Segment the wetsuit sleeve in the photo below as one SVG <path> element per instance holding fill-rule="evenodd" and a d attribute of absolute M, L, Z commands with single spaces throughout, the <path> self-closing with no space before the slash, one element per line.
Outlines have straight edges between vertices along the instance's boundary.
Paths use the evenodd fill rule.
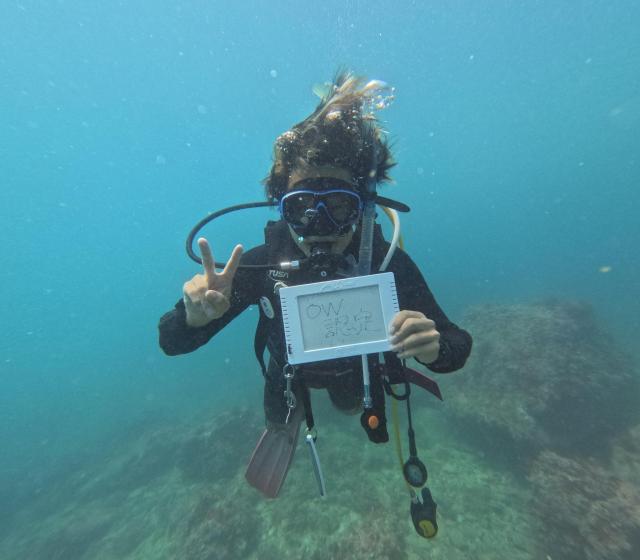
<path fill-rule="evenodd" d="M 435 322 L 437 330 L 440 334 L 440 351 L 436 361 L 424 365 L 434 372 L 443 373 L 451 372 L 463 367 L 471 351 L 472 341 L 470 334 L 450 321 L 436 301 L 419 269 L 407 254 L 398 248 L 387 270 L 394 272 L 400 307 L 401 310 L 410 310 L 422 312 L 427 317 Z"/>
<path fill-rule="evenodd" d="M 173 309 L 162 316 L 159 322 L 159 343 L 162 350 L 168 355 L 177 355 L 192 352 L 207 342 L 250 305 L 257 302 L 262 282 L 260 277 L 263 272 L 259 269 L 247 269 L 239 268 L 233 281 L 230 307 L 224 315 L 201 327 L 189 327 L 186 322 L 186 312 L 183 300 L 179 300 Z M 266 249 L 263 245 L 249 251 L 242 257 L 241 264 L 262 264 L 266 262 Z"/>

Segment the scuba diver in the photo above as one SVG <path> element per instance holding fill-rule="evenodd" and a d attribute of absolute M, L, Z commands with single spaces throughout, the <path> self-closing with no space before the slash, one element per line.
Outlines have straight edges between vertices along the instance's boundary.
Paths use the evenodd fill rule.
<path fill-rule="evenodd" d="M 268 202 L 234 206 L 202 220 L 189 236 L 187 250 L 205 269 L 183 285 L 183 297 L 159 321 L 160 348 L 169 356 L 192 352 L 207 342 L 250 305 L 257 305 L 260 311 L 254 347 L 264 375 L 264 410 L 267 424 L 245 472 L 248 482 L 268 497 L 275 498 L 279 494 L 295 452 L 301 423 L 305 420 L 310 433 L 314 426 L 309 389 L 327 389 L 332 405 L 347 414 L 361 413 L 361 424 L 374 444 L 388 441 L 385 395 L 407 402 L 411 456 L 402 469 L 412 494 L 411 512 L 416 528 L 422 536 L 432 537 L 438 529 L 435 523 L 435 505 L 427 488 L 422 489 L 422 501 L 411 488 L 421 488 L 426 482 L 426 467 L 418 460 L 408 400 L 411 384 L 423 387 L 441 398 L 436 382 L 406 366 L 405 361 L 412 357 L 433 372 L 448 373 L 463 367 L 473 344 L 469 334 L 451 322 L 439 306 L 416 265 L 394 240 L 388 244 L 375 220 L 375 205 L 381 206 L 397 226 L 397 211 L 408 211 L 407 205 L 377 195 L 376 186 L 391 179 L 387 173 L 394 164 L 389 145 L 374 113 L 391 101 L 393 91 L 383 81 L 368 81 L 344 71 L 331 83 L 314 90 L 322 99 L 313 113 L 277 138 L 270 173 L 263 181 Z M 392 351 L 362 357 L 334 359 L 291 366 L 287 361 L 287 349 L 278 294 L 279 288 L 383 271 L 394 273 L 400 312 L 396 314 L 388 327 Z M 256 206 L 277 206 L 281 219 L 266 224 L 265 243 L 246 252 L 237 244 L 226 264 L 216 262 L 207 239 L 200 237 L 197 242 L 202 259 L 193 253 L 192 244 L 200 227 L 224 212 Z M 391 386 L 404 383 L 405 395 L 396 394 Z M 364 369 L 370 377 L 370 385 L 363 384 Z M 307 435 L 308 442 L 313 446 L 314 437 Z M 264 350 L 270 355 L 265 365 Z"/>

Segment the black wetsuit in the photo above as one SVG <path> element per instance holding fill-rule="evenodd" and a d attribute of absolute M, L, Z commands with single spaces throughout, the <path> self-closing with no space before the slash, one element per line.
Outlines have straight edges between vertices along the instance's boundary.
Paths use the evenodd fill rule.
<path fill-rule="evenodd" d="M 275 315 L 270 319 L 261 307 L 258 331 L 263 333 L 270 358 L 265 374 L 265 393 L 264 403 L 267 420 L 276 423 L 283 423 L 287 412 L 284 396 L 284 380 L 282 369 L 286 361 L 285 342 L 279 302 L 273 286 L 278 282 L 293 285 L 341 277 L 337 275 L 321 277 L 308 270 L 290 271 L 239 268 L 234 279 L 229 310 L 221 317 L 202 327 L 193 328 L 186 325 L 186 311 L 182 300 L 159 320 L 160 346 L 167 355 L 176 355 L 191 352 L 208 342 L 212 337 L 249 306 L 258 304 L 261 297 L 268 297 Z M 394 273 L 400 309 L 418 311 L 434 321 L 440 336 L 440 352 L 437 360 L 426 366 L 432 371 L 442 373 L 454 371 L 463 366 L 470 352 L 472 343 L 470 335 L 450 321 L 437 303 L 418 268 L 407 254 L 398 247 L 386 270 Z M 307 387 L 327 389 L 332 401 L 338 408 L 347 411 L 357 409 L 362 399 L 362 386 L 360 357 L 324 361 L 302 366 Z M 269 223 L 265 231 L 266 243 L 250 250 L 243 255 L 241 264 L 277 263 L 305 258 L 303 254 L 291 237 L 286 222 Z M 377 270 L 390 245 L 383 239 L 378 225 L 374 237 L 372 270 Z M 358 256 L 359 237 L 355 236 L 343 254 Z M 385 362 L 399 362 L 393 352 L 384 353 Z"/>

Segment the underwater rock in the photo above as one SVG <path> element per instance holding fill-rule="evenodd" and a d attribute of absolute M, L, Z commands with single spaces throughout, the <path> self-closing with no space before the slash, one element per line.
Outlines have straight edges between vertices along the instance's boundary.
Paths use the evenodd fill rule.
<path fill-rule="evenodd" d="M 443 383 L 447 403 L 471 439 L 484 438 L 496 445 L 503 445 L 505 440 L 530 456 L 547 447 L 589 452 L 617 430 L 630 424 L 638 401 L 638 378 L 629 361 L 595 319 L 590 306 L 578 303 L 547 302 L 527 305 L 486 305 L 474 307 L 467 315 L 464 324 L 474 336 L 474 349 L 464 371 L 449 378 Z"/>
<path fill-rule="evenodd" d="M 176 468 L 191 482 L 213 482 L 232 477 L 244 465 L 245 457 L 241 455 L 239 442 L 248 441 L 250 446 L 260 429 L 258 413 L 242 407 L 215 413 L 202 420 L 170 425 L 143 431 L 131 441 L 124 443 L 120 453 L 114 453 L 99 476 L 84 476 L 76 481 L 78 487 L 76 491 L 89 500 L 104 499 L 118 493 L 122 495 L 150 485 Z"/>
<path fill-rule="evenodd" d="M 534 485 L 535 507 L 545 522 L 546 529 L 542 541 L 547 550 L 542 552 L 553 558 L 562 558 L 568 560 L 630 560 L 638 558 L 640 547 L 640 488 L 630 480 L 618 477 L 608 466 L 593 459 L 577 460 L 559 455 L 551 451 L 543 451 L 533 464 L 529 477 L 530 482 Z M 640 471 L 640 453 L 629 462 L 631 467 L 636 473 Z"/>
<path fill-rule="evenodd" d="M 187 521 L 185 533 L 181 535 L 182 545 L 180 549 L 180 557 L 184 560 L 216 560 L 220 558 L 248 558 L 259 542 L 259 536 L 263 533 L 259 516 L 249 514 L 252 504 L 243 496 L 232 490 L 229 494 L 223 496 L 208 494 L 203 495 L 198 502 Z"/>
<path fill-rule="evenodd" d="M 370 512 L 349 527 L 349 531 L 337 538 L 327 538 L 325 546 L 316 550 L 309 560 L 338 559 L 376 560 L 387 559 L 397 559 L 406 558 L 406 532 L 401 524 L 391 522 L 377 512 Z"/>
<path fill-rule="evenodd" d="M 255 411 L 243 408 L 237 408 L 230 411 L 222 411 L 194 431 L 186 435 L 179 445 L 180 450 L 177 464 L 185 477 L 194 482 L 212 482 L 225 478 L 230 478 L 240 469 L 245 467 L 245 458 L 240 456 L 238 442 L 244 441 L 252 443 L 260 435 L 260 415 Z"/>
<path fill-rule="evenodd" d="M 74 517 L 73 522 L 54 530 L 50 536 L 44 540 L 34 557 L 52 560 L 66 560 L 78 558 L 90 557 L 89 551 L 97 542 L 109 532 L 114 520 L 112 516 L 104 512 L 92 512 L 92 515 Z"/>
<path fill-rule="evenodd" d="M 617 438 L 612 450 L 611 457 L 611 464 L 615 466 L 616 474 L 620 477 L 628 480 L 638 488 L 640 488 L 640 423 L 628 431 L 622 434 Z"/>

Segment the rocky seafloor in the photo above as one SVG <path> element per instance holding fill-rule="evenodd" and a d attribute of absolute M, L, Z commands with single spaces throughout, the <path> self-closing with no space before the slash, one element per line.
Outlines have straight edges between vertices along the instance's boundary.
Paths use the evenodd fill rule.
<path fill-rule="evenodd" d="M 244 468 L 262 428 L 261 407 L 214 410 L 176 424 L 139 425 L 126 437 L 105 445 L 103 455 L 51 482 L 16 507 L 0 529 L 0 558 L 8 560 L 141 559 L 348 559 L 629 560 L 640 557 L 640 426 L 637 370 L 602 330 L 589 308 L 580 304 L 549 302 L 533 305 L 488 305 L 472 309 L 461 323 L 473 333 L 476 347 L 464 371 L 438 378 L 445 397 L 444 403 L 414 389 L 412 403 L 419 452 L 429 469 L 429 484 L 438 506 L 440 532 L 429 542 L 416 534 L 409 518 L 409 500 L 391 444 L 380 446 L 369 443 L 356 418 L 334 414 L 324 395 L 313 392 L 320 451 L 329 495 L 320 499 L 303 443 L 279 499 L 266 500 L 244 482 Z"/>

